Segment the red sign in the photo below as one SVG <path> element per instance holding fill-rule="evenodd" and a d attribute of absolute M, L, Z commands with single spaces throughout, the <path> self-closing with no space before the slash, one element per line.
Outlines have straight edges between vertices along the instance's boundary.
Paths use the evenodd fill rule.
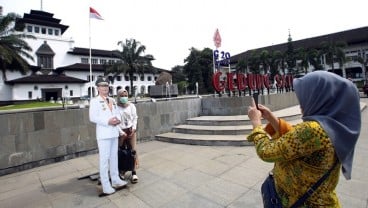
<path fill-rule="evenodd" d="M 216 47 L 217 48 L 221 47 L 221 37 L 218 29 L 216 29 L 213 39 Z"/>

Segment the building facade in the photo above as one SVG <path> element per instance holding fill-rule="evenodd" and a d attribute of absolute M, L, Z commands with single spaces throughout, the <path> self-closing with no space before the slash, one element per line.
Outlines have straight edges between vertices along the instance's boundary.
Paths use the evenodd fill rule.
<path fill-rule="evenodd" d="M 43 11 L 35 10 L 31 10 L 29 14 L 25 13 L 23 17 L 17 20 L 17 24 L 24 24 L 25 26 L 23 33 L 33 35 L 37 39 L 24 39 L 33 50 L 31 54 L 35 60 L 26 59 L 30 66 L 29 72 L 25 75 L 15 72 L 7 71 L 7 80 L 3 80 L 2 76 L 0 76 L 0 102 L 34 100 L 40 99 L 45 100 L 56 100 L 65 98 L 72 99 L 78 99 L 83 97 L 95 96 L 97 92 L 94 82 L 98 76 L 103 76 L 106 69 L 112 64 L 120 60 L 114 51 L 91 49 L 91 59 L 89 48 L 74 47 L 75 42 L 70 38 L 62 36 L 69 26 L 61 24 L 61 20 L 54 17 L 54 14 Z M 148 94 L 149 86 L 154 85 L 159 73 L 165 70 L 152 67 L 152 70 L 145 71 L 144 74 L 134 74 L 133 80 L 136 94 L 141 95 Z M 116 95 L 118 90 L 122 88 L 126 89 L 130 92 L 130 83 L 129 76 L 124 73 L 114 78 L 110 75 L 111 86 L 110 91 L 111 95 Z M 89 75 L 92 70 L 92 76 Z"/>
<path fill-rule="evenodd" d="M 322 43 L 334 44 L 337 43 L 346 43 L 346 47 L 342 47 L 345 54 L 345 62 L 341 65 L 338 60 L 334 60 L 333 66 L 326 61 L 326 55 L 322 55 L 320 58 L 320 64 L 323 70 L 331 71 L 343 77 L 348 78 L 357 83 L 366 83 L 368 76 L 368 27 L 361 27 L 363 28 L 358 28 L 320 36 L 295 41 L 290 41 L 296 54 L 298 49 L 302 48 L 306 50 L 313 49 L 322 50 Z M 277 51 L 284 53 L 288 50 L 288 43 L 273 45 L 249 50 L 231 57 L 231 62 L 234 67 L 242 60 L 246 62 L 254 54 L 258 52 L 267 51 L 270 53 Z M 297 60 L 293 71 L 298 72 L 305 71 L 301 65 L 301 61 Z M 306 71 L 310 72 L 316 69 L 309 63 Z M 280 74 L 283 72 L 280 65 L 279 67 Z"/>

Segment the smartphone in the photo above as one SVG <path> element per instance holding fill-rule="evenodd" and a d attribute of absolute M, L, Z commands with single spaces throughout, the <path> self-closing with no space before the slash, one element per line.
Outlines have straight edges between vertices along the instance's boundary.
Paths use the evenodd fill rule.
<path fill-rule="evenodd" d="M 253 97 L 255 102 L 256 107 L 259 111 L 258 102 L 258 98 L 259 94 L 257 93 L 253 93 Z"/>

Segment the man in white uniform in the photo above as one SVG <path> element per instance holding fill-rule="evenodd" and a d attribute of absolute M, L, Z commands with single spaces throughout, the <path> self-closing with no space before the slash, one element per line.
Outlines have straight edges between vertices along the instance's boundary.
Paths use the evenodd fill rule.
<path fill-rule="evenodd" d="M 99 152 L 99 171 L 103 194 L 107 195 L 115 193 L 115 188 L 117 189 L 124 186 L 128 183 L 120 179 L 118 168 L 118 142 L 119 130 L 117 126 L 120 122 L 120 116 L 114 99 L 108 97 L 109 89 L 109 83 L 107 79 L 103 77 L 99 77 L 96 81 L 96 85 L 98 90 L 98 95 L 90 101 L 89 114 L 90 121 L 96 124 L 96 135 Z M 109 178 L 109 174 L 110 172 L 111 184 Z"/>

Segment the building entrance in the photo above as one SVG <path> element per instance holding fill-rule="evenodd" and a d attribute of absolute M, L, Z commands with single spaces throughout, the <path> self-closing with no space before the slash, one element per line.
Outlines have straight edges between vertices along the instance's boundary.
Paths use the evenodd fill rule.
<path fill-rule="evenodd" d="M 54 100 L 55 102 L 58 98 L 62 98 L 62 88 L 49 88 L 45 89 L 41 89 L 42 93 L 42 99 L 46 101 Z"/>

